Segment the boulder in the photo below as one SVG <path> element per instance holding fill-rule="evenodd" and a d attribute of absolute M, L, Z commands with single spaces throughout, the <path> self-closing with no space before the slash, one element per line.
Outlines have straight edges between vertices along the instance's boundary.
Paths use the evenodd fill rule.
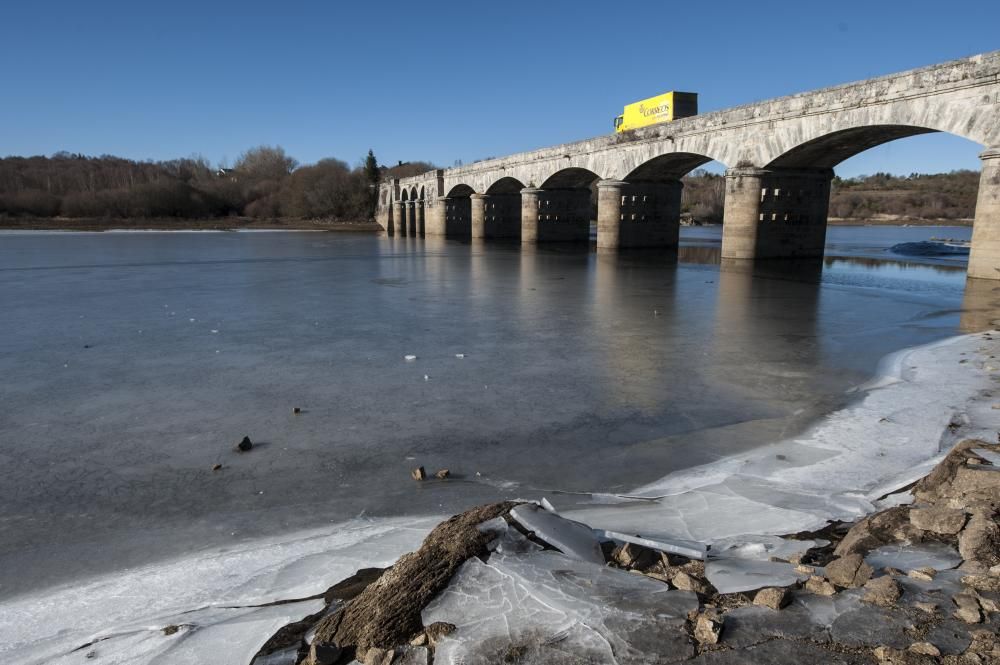
<path fill-rule="evenodd" d="M 623 568 L 645 571 L 661 561 L 659 553 L 651 549 L 632 543 L 625 543 L 612 551 L 612 560 L 617 564 Z"/>
<path fill-rule="evenodd" d="M 834 555 L 840 557 L 855 553 L 865 554 L 871 550 L 886 545 L 902 541 L 919 542 L 922 538 L 921 531 L 910 523 L 908 506 L 897 506 L 864 518 L 852 527 L 834 550 Z"/>
<path fill-rule="evenodd" d="M 987 469 L 977 469 L 966 464 L 969 459 L 981 459 L 970 449 L 981 448 L 989 450 L 999 450 L 998 446 L 979 440 L 968 439 L 957 444 L 934 469 L 914 486 L 913 493 L 918 500 L 934 504 L 942 499 L 962 499 L 972 496 L 978 496 L 983 488 L 982 484 L 992 485 L 995 493 L 1000 486 L 1000 474 Z"/>
<path fill-rule="evenodd" d="M 868 580 L 864 585 L 865 594 L 862 598 L 863 601 L 883 607 L 888 607 L 893 605 L 898 601 L 902 594 L 902 590 L 898 582 L 893 578 L 888 575 Z"/>
<path fill-rule="evenodd" d="M 961 531 L 966 521 L 965 511 L 938 506 L 930 507 L 911 509 L 909 513 L 910 522 L 917 528 L 939 534 L 948 535 L 953 535 Z"/>
<path fill-rule="evenodd" d="M 963 584 L 981 592 L 991 592 L 1000 593 L 1000 577 L 992 575 L 965 575 L 960 579 Z"/>
<path fill-rule="evenodd" d="M 806 581 L 805 586 L 806 590 L 814 594 L 826 596 L 833 596 L 836 592 L 836 588 L 828 581 L 824 578 L 819 576 L 812 576 Z"/>
<path fill-rule="evenodd" d="M 701 594 L 706 594 L 708 591 L 708 585 L 704 582 L 683 571 L 678 571 L 670 580 L 676 588 L 681 590 L 690 591 Z"/>
<path fill-rule="evenodd" d="M 307 658 L 303 661 L 303 665 L 334 665 L 340 658 L 342 651 L 339 647 L 331 644 L 325 644 L 314 641 L 310 646 Z"/>
<path fill-rule="evenodd" d="M 773 587 L 768 587 L 759 590 L 754 597 L 753 604 L 760 606 L 767 607 L 771 609 L 778 610 L 788 605 L 791 600 L 791 594 L 787 588 Z"/>
<path fill-rule="evenodd" d="M 698 616 L 696 620 L 693 633 L 695 638 L 699 643 L 708 645 L 717 644 L 721 635 L 723 624 L 722 618 L 712 613 L 705 613 Z"/>
<path fill-rule="evenodd" d="M 411 476 L 414 480 L 421 481 L 425 480 L 427 476 L 424 466 L 421 466 L 416 468 L 411 471 Z"/>
<path fill-rule="evenodd" d="M 248 452 L 253 448 L 253 444 L 249 436 L 244 436 L 240 442 L 236 444 L 235 449 L 238 452 Z"/>
<path fill-rule="evenodd" d="M 978 600 L 976 597 L 968 593 L 961 593 L 953 597 L 953 601 L 956 606 L 956 610 L 952 613 L 954 617 L 966 623 L 973 624 L 981 623 L 983 619 Z"/>
<path fill-rule="evenodd" d="M 973 562 L 985 569 L 1000 564 L 1000 527 L 992 516 L 986 510 L 979 510 L 974 513 L 959 535 L 958 540 L 958 546 L 959 552 L 965 560 Z"/>
<path fill-rule="evenodd" d="M 450 469 L 440 469 L 435 473 L 435 477 L 439 479 L 447 479 L 450 475 Z"/>
<path fill-rule="evenodd" d="M 872 576 L 873 568 L 865 562 L 860 554 L 855 553 L 832 560 L 825 568 L 826 578 L 835 585 L 846 588 L 854 588 L 863 586 Z"/>

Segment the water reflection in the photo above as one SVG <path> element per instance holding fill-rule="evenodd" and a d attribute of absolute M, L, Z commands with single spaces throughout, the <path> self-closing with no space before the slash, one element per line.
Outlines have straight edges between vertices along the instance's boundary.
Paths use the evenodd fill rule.
<path fill-rule="evenodd" d="M 1000 328 L 1000 283 L 992 280 L 970 279 L 966 281 L 959 327 L 962 332 L 971 333 Z"/>

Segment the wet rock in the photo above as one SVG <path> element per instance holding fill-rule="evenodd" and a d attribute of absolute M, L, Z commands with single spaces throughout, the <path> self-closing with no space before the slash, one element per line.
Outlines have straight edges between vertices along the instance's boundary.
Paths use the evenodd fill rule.
<path fill-rule="evenodd" d="M 825 568 L 826 578 L 835 585 L 846 588 L 854 588 L 862 586 L 871 578 L 874 569 L 865 562 L 860 554 L 854 553 L 832 560 Z"/>
<path fill-rule="evenodd" d="M 411 476 L 414 480 L 421 481 L 425 480 L 427 476 L 425 470 L 426 469 L 422 466 L 416 468 L 411 471 Z"/>
<path fill-rule="evenodd" d="M 342 650 L 337 646 L 330 644 L 325 644 L 314 641 L 310 646 L 308 655 L 301 665 L 334 665 L 340 658 L 342 654 Z"/>
<path fill-rule="evenodd" d="M 945 535 L 953 535 L 961 531 L 966 521 L 966 513 L 961 510 L 935 506 L 911 509 L 909 515 L 911 523 L 916 527 L 923 530 Z"/>
<path fill-rule="evenodd" d="M 767 607 L 771 609 L 778 610 L 788 605 L 791 600 L 791 594 L 787 588 L 769 587 L 758 591 L 754 597 L 753 604 L 760 606 Z"/>
<path fill-rule="evenodd" d="M 828 581 L 824 577 L 818 576 L 812 576 L 805 582 L 805 589 L 811 593 L 824 596 L 833 596 L 836 592 L 836 588 Z"/>
<path fill-rule="evenodd" d="M 612 554 L 612 559 L 615 563 L 624 568 L 645 571 L 661 561 L 659 553 L 643 546 L 631 543 L 627 543 L 615 548 Z"/>
<path fill-rule="evenodd" d="M 830 637 L 836 642 L 849 647 L 869 647 L 886 646 L 898 649 L 906 649 L 913 641 L 910 632 L 914 625 L 904 613 L 871 605 L 863 604 L 856 608 L 845 612 L 836 618 L 830 626 Z"/>
<path fill-rule="evenodd" d="M 236 444 L 234 449 L 238 452 L 248 452 L 253 448 L 253 444 L 249 436 L 244 436 L 240 442 Z"/>
<path fill-rule="evenodd" d="M 451 475 L 449 469 L 440 469 L 435 473 L 435 477 L 442 480 L 447 478 Z"/>
<path fill-rule="evenodd" d="M 949 618 L 932 627 L 924 637 L 924 640 L 934 645 L 944 655 L 957 655 L 963 653 L 968 647 L 972 641 L 969 631 L 969 626 L 962 622 Z"/>
<path fill-rule="evenodd" d="M 959 552 L 966 561 L 972 561 L 985 569 L 1000 564 L 1000 527 L 991 515 L 984 510 L 980 510 L 973 515 L 958 537 L 958 546 Z M 999 476 L 1000 472 L 995 472 Z"/>
<path fill-rule="evenodd" d="M 897 581 L 889 576 L 884 576 L 871 579 L 864 584 L 865 593 L 861 600 L 883 607 L 888 607 L 894 605 L 899 599 L 902 593 L 901 587 Z"/>
<path fill-rule="evenodd" d="M 706 644 L 710 645 L 718 643 L 723 627 L 723 619 L 719 616 L 713 613 L 699 614 L 695 622 L 693 634 L 696 640 L 701 644 Z"/>
<path fill-rule="evenodd" d="M 953 613 L 954 617 L 966 623 L 973 624 L 980 623 L 983 619 L 981 610 L 977 598 L 971 594 L 964 593 L 953 596 L 953 601 L 957 609 Z"/>

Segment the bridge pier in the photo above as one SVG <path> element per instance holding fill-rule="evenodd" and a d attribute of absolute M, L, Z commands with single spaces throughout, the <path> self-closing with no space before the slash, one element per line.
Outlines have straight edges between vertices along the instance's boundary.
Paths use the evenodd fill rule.
<path fill-rule="evenodd" d="M 980 154 L 982 166 L 976 205 L 972 239 L 967 274 L 969 278 L 999 280 L 1000 276 L 1000 148 L 991 148 Z"/>
<path fill-rule="evenodd" d="M 740 167 L 727 170 L 721 258 L 742 259 L 798 258 L 823 256 L 833 169 L 765 169 Z"/>
<path fill-rule="evenodd" d="M 486 237 L 486 230 L 485 226 L 486 214 L 486 203 L 487 195 L 475 193 L 470 195 L 470 223 L 471 227 L 470 236 L 474 239 L 481 239 Z"/>
<path fill-rule="evenodd" d="M 677 247 L 679 240 L 679 223 L 682 185 L 681 181 L 631 183 L 613 180 L 606 180 L 598 182 L 598 219 L 597 246 L 599 250 L 613 251 L 618 249 L 648 247 Z"/>
<path fill-rule="evenodd" d="M 413 235 L 418 236 L 425 236 L 425 216 L 424 199 L 419 199 L 415 202 L 414 209 L 414 230 Z"/>
<path fill-rule="evenodd" d="M 424 232 L 425 236 L 446 236 L 446 207 L 449 199 L 446 197 L 436 197 L 425 212 L 425 225 Z"/>
<path fill-rule="evenodd" d="M 403 235 L 411 236 L 414 235 L 415 227 L 414 220 L 415 222 L 415 216 L 414 207 L 415 201 L 405 201 L 405 209 L 406 221 Z"/>
<path fill-rule="evenodd" d="M 386 229 L 389 235 L 394 235 L 401 220 L 402 214 L 402 201 L 393 201 L 389 207 L 388 218 Z"/>
<path fill-rule="evenodd" d="M 589 242 L 591 207 L 589 189 L 530 189 L 522 191 L 522 244 L 557 242 Z M 529 197 L 525 200 L 526 191 Z"/>
<path fill-rule="evenodd" d="M 405 209 L 404 202 L 400 201 L 393 201 L 392 208 L 395 228 L 389 230 L 392 233 L 397 232 L 405 236 Z"/>

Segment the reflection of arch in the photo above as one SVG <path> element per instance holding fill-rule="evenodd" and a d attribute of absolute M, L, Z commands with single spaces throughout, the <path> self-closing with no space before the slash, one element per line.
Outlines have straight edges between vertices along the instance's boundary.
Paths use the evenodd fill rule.
<path fill-rule="evenodd" d="M 661 182 L 677 180 L 696 168 L 711 161 L 712 158 L 702 155 L 691 153 L 679 152 L 665 154 L 651 159 L 638 166 L 625 176 L 624 180 L 628 182 Z"/>
<path fill-rule="evenodd" d="M 511 177 L 502 177 L 491 185 L 486 190 L 486 194 L 518 194 L 526 187 L 518 180 Z"/>
<path fill-rule="evenodd" d="M 454 198 L 469 197 L 476 192 L 472 187 L 464 184 L 458 184 L 449 191 L 447 195 L 448 198 Z"/>
<path fill-rule="evenodd" d="M 875 125 L 831 132 L 793 147 L 777 157 L 768 164 L 768 168 L 831 168 L 847 159 L 876 146 L 899 139 L 939 131 L 927 128 L 901 125 Z"/>
<path fill-rule="evenodd" d="M 547 178 L 540 187 L 543 189 L 588 189 L 593 182 L 599 179 L 599 176 L 593 172 L 586 169 L 574 167 L 570 167 L 556 172 Z"/>

